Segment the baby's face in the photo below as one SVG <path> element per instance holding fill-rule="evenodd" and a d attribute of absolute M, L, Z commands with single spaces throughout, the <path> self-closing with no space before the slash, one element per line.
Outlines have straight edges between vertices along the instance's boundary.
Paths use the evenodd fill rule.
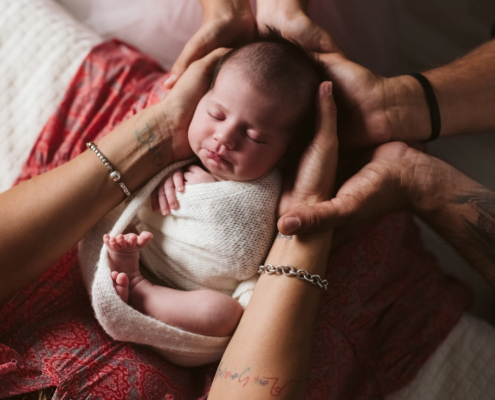
<path fill-rule="evenodd" d="M 214 87 L 199 102 L 189 129 L 189 142 L 193 151 L 213 176 L 220 180 L 249 181 L 260 177 L 275 167 L 284 155 L 291 141 L 291 130 L 299 117 L 298 106 L 290 105 L 288 101 L 265 94 L 258 90 L 243 77 L 243 73 L 225 65 L 218 74 Z"/>

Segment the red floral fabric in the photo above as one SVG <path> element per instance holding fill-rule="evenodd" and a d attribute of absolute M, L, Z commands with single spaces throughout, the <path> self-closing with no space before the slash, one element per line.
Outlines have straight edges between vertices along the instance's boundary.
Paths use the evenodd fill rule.
<path fill-rule="evenodd" d="M 351 241 L 333 251 L 326 276 L 330 288 L 321 296 L 307 399 L 380 399 L 409 382 L 458 321 L 471 298 L 470 293 L 463 285 L 441 273 L 434 259 L 422 248 L 418 230 L 409 214 L 399 213 L 376 221 Z M 115 341 L 106 334 L 96 320 L 77 265 L 77 250 L 73 249 L 38 279 L 13 297 L 0 311 L 0 398 L 57 385 L 55 399 L 205 399 L 219 363 L 196 368 L 183 368 L 172 364 L 139 345 Z M 165 95 L 163 83 L 167 76 L 156 63 L 126 44 L 114 40 L 98 46 L 89 54 L 74 78 L 58 110 L 45 126 L 26 163 L 18 183 L 59 166 L 85 151 L 85 142 L 98 140 L 122 121 L 149 105 L 156 103 Z"/>

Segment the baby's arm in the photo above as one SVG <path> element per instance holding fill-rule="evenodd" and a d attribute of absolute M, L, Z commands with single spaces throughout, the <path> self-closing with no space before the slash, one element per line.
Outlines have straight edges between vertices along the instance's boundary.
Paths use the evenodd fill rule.
<path fill-rule="evenodd" d="M 184 169 L 186 170 L 179 169 L 170 174 L 168 177 L 164 178 L 153 192 L 151 196 L 152 208 L 153 211 L 161 211 L 162 215 L 168 215 L 171 210 L 175 210 L 179 208 L 179 204 L 176 196 L 176 192 L 183 192 L 185 185 L 190 185 L 202 183 L 209 183 L 217 181 L 210 173 L 197 165 L 190 165 Z"/>

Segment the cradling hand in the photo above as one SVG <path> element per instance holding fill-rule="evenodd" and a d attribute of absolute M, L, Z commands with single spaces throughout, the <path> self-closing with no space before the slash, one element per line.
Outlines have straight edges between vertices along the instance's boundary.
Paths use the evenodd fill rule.
<path fill-rule="evenodd" d="M 408 141 L 423 140 L 428 137 L 430 126 L 430 119 L 422 88 L 415 79 L 407 75 L 390 78 L 382 77 L 336 53 L 318 55 L 320 59 L 326 66 L 327 72 L 334 85 L 334 90 L 338 111 L 338 118 L 339 140 L 341 150 L 348 153 L 360 148 L 370 147 L 392 141 Z"/>
<path fill-rule="evenodd" d="M 335 96 L 338 107 L 338 116 L 339 138 L 342 148 L 364 147 L 388 142 L 392 136 L 392 116 L 387 110 L 388 103 L 387 94 L 387 79 L 373 73 L 369 70 L 337 54 L 321 54 L 319 59 L 325 63 L 330 79 L 334 82 L 335 90 Z"/>
<path fill-rule="evenodd" d="M 302 209 L 328 200 L 332 195 L 338 158 L 338 148 L 336 116 L 337 112 L 332 94 L 332 82 L 323 82 L 319 88 L 317 105 L 318 109 L 316 125 L 317 130 L 313 140 L 303 154 L 295 173 L 286 177 L 278 209 L 278 215 L 291 216 L 294 210 Z M 284 225 L 291 222 L 282 217 L 278 223 L 279 231 L 283 233 L 288 231 Z"/>
<path fill-rule="evenodd" d="M 258 0 L 257 5 L 257 20 L 258 28 L 261 32 L 267 26 L 277 29 L 286 37 L 291 38 L 302 44 L 311 51 L 325 53 L 334 52 L 343 53 L 329 33 L 312 21 L 301 7 L 302 5 L 300 0 Z"/>
<path fill-rule="evenodd" d="M 184 192 L 185 186 L 203 183 L 209 183 L 216 182 L 215 178 L 208 172 L 199 166 L 194 164 L 187 166 L 184 170 L 180 169 L 173 171 L 170 175 L 163 179 L 160 183 L 154 190 L 151 195 L 151 200 L 152 210 L 161 212 L 163 216 L 170 214 L 171 210 L 175 210 L 179 208 L 179 204 L 177 200 L 176 192 Z"/>
<path fill-rule="evenodd" d="M 250 41 L 254 36 L 256 32 L 256 24 L 248 0 L 202 0 L 202 4 L 204 16 L 202 25 L 193 37 L 188 41 L 179 57 L 172 68 L 170 77 L 165 84 L 169 88 L 173 87 L 178 78 L 184 73 L 191 63 L 203 57 L 212 51 L 220 47 L 230 47 Z"/>
<path fill-rule="evenodd" d="M 427 174 L 428 168 L 423 168 L 428 162 L 428 156 L 400 142 L 392 142 L 379 146 L 359 161 L 360 165 L 364 165 L 341 186 L 335 197 L 330 200 L 306 207 L 301 207 L 291 210 L 281 217 L 278 223 L 279 229 L 282 234 L 297 234 L 321 231 L 338 226 L 347 225 L 368 221 L 374 218 L 397 211 L 411 208 L 411 204 L 414 200 L 410 194 L 413 181 L 418 181 L 417 176 L 418 166 Z M 289 217 L 290 224 L 286 224 Z M 420 181 L 425 182 L 421 177 Z M 298 224 L 293 223 L 294 219 Z"/>
<path fill-rule="evenodd" d="M 206 56 L 199 60 L 194 62 L 173 88 L 163 101 L 154 106 L 157 111 L 155 115 L 158 121 L 162 135 L 170 141 L 166 145 L 167 151 L 172 151 L 173 154 L 172 161 L 176 161 L 186 159 L 192 157 L 193 153 L 189 145 L 188 138 L 188 129 L 197 105 L 210 86 L 213 70 L 220 57 L 224 55 L 228 50 L 224 48 L 220 48 L 210 53 Z"/>

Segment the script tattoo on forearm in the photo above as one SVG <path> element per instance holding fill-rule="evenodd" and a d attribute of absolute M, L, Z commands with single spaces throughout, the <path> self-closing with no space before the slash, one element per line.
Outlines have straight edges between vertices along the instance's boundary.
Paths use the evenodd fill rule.
<path fill-rule="evenodd" d="M 488 250 L 488 254 L 495 262 L 495 193 L 486 190 L 475 193 L 459 196 L 454 199 L 454 204 L 464 205 L 468 205 L 477 212 L 478 216 L 475 224 L 462 215 L 461 217 L 465 226 L 475 237 L 484 250 Z"/>
<path fill-rule="evenodd" d="M 165 160 L 165 156 L 159 147 L 154 146 L 156 139 L 156 135 L 147 123 L 145 128 L 141 130 L 136 130 L 135 133 L 137 139 L 140 144 L 148 147 L 148 152 L 152 155 L 153 159 L 153 164 L 157 166 L 162 166 Z"/>
<path fill-rule="evenodd" d="M 291 235 L 292 236 L 287 236 L 280 233 L 280 231 L 277 235 L 277 238 L 282 239 L 293 240 L 293 236 Z"/>
<path fill-rule="evenodd" d="M 251 369 L 248 367 L 244 368 L 241 373 L 232 371 L 223 365 L 223 360 L 217 369 L 214 377 L 214 381 L 217 379 L 222 379 L 229 380 L 238 384 L 239 386 L 244 388 L 248 384 L 266 387 L 272 397 L 277 397 L 291 384 L 301 383 L 307 381 L 307 379 L 300 380 L 302 381 L 291 380 L 282 386 L 278 383 L 280 378 L 276 377 L 264 377 L 256 376 L 251 373 Z"/>

